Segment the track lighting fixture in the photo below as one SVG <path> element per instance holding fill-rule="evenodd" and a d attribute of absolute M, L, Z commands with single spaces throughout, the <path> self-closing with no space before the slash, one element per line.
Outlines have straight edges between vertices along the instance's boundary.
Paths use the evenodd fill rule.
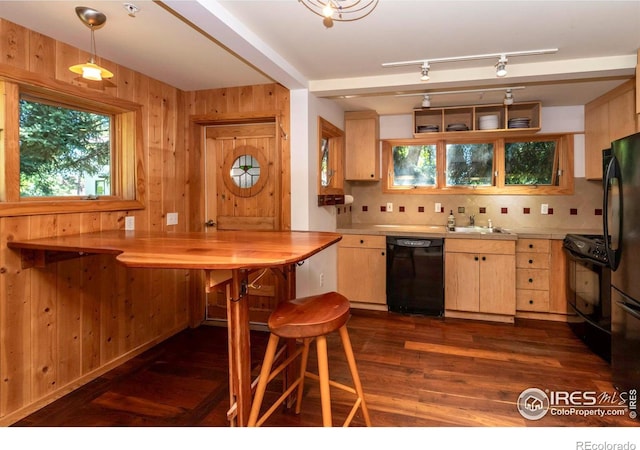
<path fill-rule="evenodd" d="M 505 97 L 503 102 L 505 106 L 506 105 L 512 105 L 514 101 L 513 95 L 511 89 L 507 89 L 505 93 Z"/>
<path fill-rule="evenodd" d="M 509 57 L 522 56 L 529 56 L 554 53 L 558 52 L 558 48 L 552 48 L 548 49 L 532 50 L 522 51 L 472 55 L 452 57 L 434 58 L 418 60 L 383 63 L 382 67 L 395 67 L 409 65 L 415 65 L 419 64 L 421 69 L 421 80 L 424 81 L 428 80 L 428 72 L 431 63 L 449 63 L 454 62 L 494 58 L 499 57 L 498 61 L 495 66 L 496 68 L 496 76 L 503 77 L 507 75 L 506 66 Z"/>
<path fill-rule="evenodd" d="M 513 86 L 511 87 L 484 88 L 450 91 L 436 91 L 417 93 L 397 94 L 395 95 L 400 97 L 409 96 L 416 96 L 421 95 L 423 98 L 421 106 L 427 108 L 431 107 L 431 96 L 446 95 L 469 94 L 477 93 L 482 96 L 485 92 L 502 91 L 506 93 L 503 101 L 504 105 L 510 105 L 514 103 L 513 91 L 525 89 L 525 86 Z"/>
<path fill-rule="evenodd" d="M 427 81 L 430 79 L 429 75 L 429 71 L 430 67 L 428 62 L 424 62 L 422 66 L 421 67 L 421 81 Z"/>
<path fill-rule="evenodd" d="M 506 76 L 507 72 L 506 67 L 507 61 L 508 61 L 505 55 L 501 55 L 496 65 L 496 76 L 498 77 L 502 77 Z"/>

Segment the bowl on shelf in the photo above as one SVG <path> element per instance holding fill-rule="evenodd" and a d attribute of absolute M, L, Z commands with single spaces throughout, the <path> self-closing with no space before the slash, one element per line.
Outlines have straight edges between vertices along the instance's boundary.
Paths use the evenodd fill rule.
<path fill-rule="evenodd" d="M 432 124 L 428 124 L 426 125 L 421 125 L 417 126 L 417 132 L 419 133 L 438 132 L 439 130 L 439 125 Z"/>
<path fill-rule="evenodd" d="M 455 123 L 447 125 L 446 130 L 447 131 L 468 131 L 469 129 L 467 125 L 463 123 Z"/>

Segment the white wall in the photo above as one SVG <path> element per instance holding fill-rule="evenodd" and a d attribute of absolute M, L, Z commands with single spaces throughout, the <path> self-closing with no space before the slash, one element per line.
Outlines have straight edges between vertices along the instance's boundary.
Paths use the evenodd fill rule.
<path fill-rule="evenodd" d="M 306 90 L 293 90 L 291 94 L 291 187 L 291 221 L 293 230 L 336 231 L 336 207 L 317 207 L 318 184 L 318 117 L 322 117 L 340 129 L 344 129 L 344 112 L 336 103 L 329 100 L 316 98 Z M 337 248 L 335 245 L 310 258 L 297 268 L 297 293 L 299 297 L 337 289 Z M 324 280 L 321 287 L 320 283 L 321 274 Z"/>

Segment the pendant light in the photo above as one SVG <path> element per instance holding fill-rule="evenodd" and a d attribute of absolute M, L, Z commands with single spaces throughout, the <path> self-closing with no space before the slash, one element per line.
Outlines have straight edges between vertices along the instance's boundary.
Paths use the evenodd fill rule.
<path fill-rule="evenodd" d="M 89 61 L 85 63 L 76 65 L 69 67 L 70 71 L 80 75 L 85 79 L 96 81 L 100 81 L 105 78 L 111 78 L 115 75 L 108 70 L 99 66 L 95 63 L 96 59 L 96 51 L 94 31 L 103 26 L 106 21 L 106 16 L 102 13 L 94 9 L 87 7 L 80 6 L 75 8 L 76 13 L 80 19 L 91 31 L 91 55 Z"/>
<path fill-rule="evenodd" d="M 332 28 L 334 21 L 341 22 L 349 22 L 359 20 L 369 15 L 376 7 L 379 0 L 297 0 L 313 13 L 323 18 L 323 23 L 326 28 Z"/>

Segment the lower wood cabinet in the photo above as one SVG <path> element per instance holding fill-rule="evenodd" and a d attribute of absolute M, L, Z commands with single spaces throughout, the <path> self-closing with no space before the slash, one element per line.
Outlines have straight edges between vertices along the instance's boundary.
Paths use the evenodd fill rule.
<path fill-rule="evenodd" d="M 387 310 L 386 289 L 386 236 L 374 235 L 344 235 L 338 246 L 338 291 L 349 299 L 353 307 L 360 307 L 366 309 Z"/>
<path fill-rule="evenodd" d="M 505 322 L 513 322 L 515 313 L 515 240 L 466 239 L 446 239 L 445 244 L 445 317 L 472 318 Z"/>
<path fill-rule="evenodd" d="M 540 239 L 520 239 L 516 243 L 516 301 L 517 317 L 565 321 L 567 316 L 566 287 L 566 259 L 562 245 L 562 240 Z"/>

